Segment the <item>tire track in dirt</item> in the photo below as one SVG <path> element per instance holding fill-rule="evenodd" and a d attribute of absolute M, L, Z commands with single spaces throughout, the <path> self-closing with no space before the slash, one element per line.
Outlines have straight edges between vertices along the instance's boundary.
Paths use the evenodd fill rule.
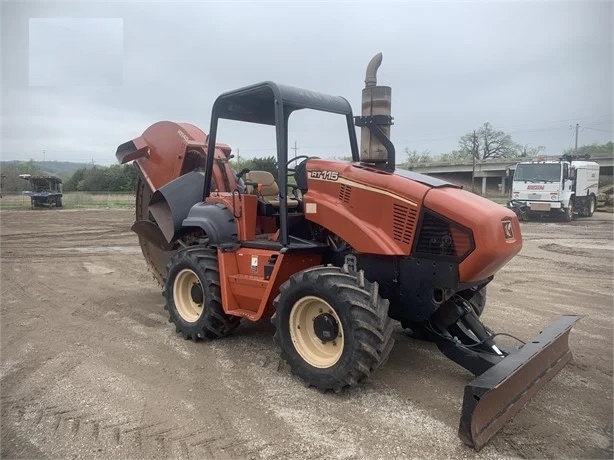
<path fill-rule="evenodd" d="M 594 260 L 546 251 L 537 246 L 572 241 L 582 233 L 611 242 L 611 224 L 593 227 L 523 226 L 528 238 L 523 253 L 497 275 L 485 314 L 499 329 L 527 338 L 554 314 L 580 303 L 589 314 L 570 336 L 575 360 L 478 455 L 462 445 L 456 434 L 463 384 L 470 378 L 427 344 L 400 340 L 388 363 L 362 386 L 342 395 L 323 394 L 304 387 L 279 360 L 270 325 L 243 325 L 233 337 L 212 343 L 185 342 L 166 321 L 158 288 L 147 273 L 141 256 L 127 253 L 98 254 L 76 253 L 63 257 L 67 249 L 97 246 L 106 251 L 118 246 L 135 247 L 136 237 L 128 232 L 132 212 L 85 212 L 73 213 L 2 214 L 2 232 L 11 236 L 0 244 L 13 252 L 22 251 L 23 258 L 8 259 L 2 268 L 2 361 L 0 369 L 3 458 L 44 458 L 301 458 L 498 457 L 611 457 L 611 394 L 611 326 L 603 317 L 611 312 L 607 304 L 612 298 L 608 273 L 598 271 L 612 261 L 611 252 L 594 250 Z M 113 273 L 102 275 L 86 271 L 83 261 L 114 269 Z M 29 229 L 50 227 L 53 237 L 37 238 Z M 582 273 L 572 268 L 585 263 L 595 271 Z M 76 230 L 85 233 L 68 241 L 62 237 Z M 18 236 L 23 228 L 29 235 L 22 241 Z M 50 253 L 39 259 L 37 252 Z"/>
<path fill-rule="evenodd" d="M 264 392 L 263 397 L 258 400 L 261 414 L 273 420 L 267 426 L 286 425 L 283 443 L 292 448 L 293 454 L 288 458 L 328 458 L 335 459 L 358 458 L 395 458 L 408 456 L 416 453 L 414 445 L 417 438 L 435 448 L 430 454 L 435 456 L 473 458 L 478 455 L 462 444 L 456 435 L 457 426 L 451 426 L 409 401 L 403 399 L 389 386 L 375 376 L 361 386 L 338 395 L 320 392 L 312 388 L 305 388 L 301 381 L 292 375 L 286 364 L 280 361 L 277 348 L 272 343 L 266 343 L 258 339 L 236 337 L 231 347 L 225 342 L 207 344 L 220 354 L 224 378 L 238 399 L 245 398 L 247 386 L 239 382 L 257 382 Z M 480 458 L 501 458 L 490 445 L 479 453 Z M 229 348 L 245 358 L 242 363 L 234 363 Z M 370 422 L 365 426 L 365 417 Z M 307 451 L 303 446 L 311 446 Z"/>
<path fill-rule="evenodd" d="M 83 367 L 86 353 L 82 353 L 78 360 L 73 352 L 67 352 L 50 360 L 44 360 L 35 366 L 30 365 L 27 373 L 22 369 L 19 374 L 5 375 L 2 380 L 3 392 L 1 401 L 3 430 L 8 427 L 28 434 L 28 440 L 43 452 L 57 456 L 72 456 L 78 454 L 84 446 L 91 450 L 94 457 L 113 458 L 132 456 L 140 458 L 203 458 L 244 458 L 245 445 L 249 442 L 233 431 L 227 430 L 230 425 L 220 411 L 210 413 L 215 419 L 205 426 L 187 423 L 176 423 L 174 418 L 151 418 L 140 419 L 136 411 L 124 410 L 106 411 L 94 394 L 79 403 L 70 397 L 72 385 L 66 387 L 62 382 L 48 379 L 48 375 L 61 375 L 64 380 L 73 379 L 73 375 L 85 375 L 89 374 Z M 10 450 L 3 449 L 10 458 Z"/>
<path fill-rule="evenodd" d="M 39 377 L 29 389 L 27 398 L 4 397 L 2 404 L 3 425 L 15 430 L 30 433 L 28 440 L 43 452 L 64 453 L 69 457 L 86 445 L 93 449 L 91 456 L 103 458 L 128 455 L 143 458 L 198 458 L 245 458 L 245 454 L 253 457 L 267 444 L 250 442 L 228 429 L 231 425 L 217 412 L 215 425 L 227 428 L 219 430 L 156 421 L 141 423 L 132 416 L 97 417 L 98 410 L 88 411 L 61 398 L 50 397 L 57 383 L 51 379 Z M 89 320 L 92 325 L 106 323 L 110 328 L 121 324 L 126 332 L 132 333 L 136 325 L 156 329 L 154 335 L 144 334 L 150 338 L 169 336 L 168 324 L 162 314 L 137 310 L 127 310 L 128 304 L 122 300 L 111 298 L 86 302 L 70 316 Z M 30 359 L 27 366 L 13 366 L 19 373 L 3 373 L 2 385 L 4 392 L 12 392 L 32 380 L 32 374 L 58 375 L 68 379 L 84 362 L 85 349 L 81 354 L 73 351 L 50 360 L 41 359 L 35 366 Z M 40 291 L 58 300 L 49 302 L 50 311 L 61 311 L 62 295 L 56 296 L 57 287 L 41 281 L 33 285 L 24 285 L 11 273 L 10 281 L 16 288 L 12 297 L 20 303 L 32 304 L 40 300 Z M 173 337 L 172 344 L 180 345 L 186 343 L 178 337 Z M 3 449 L 9 458 L 11 452 Z M 171 352 L 179 350 L 173 346 Z M 117 422 L 117 417 L 125 419 Z"/>
<path fill-rule="evenodd" d="M 80 446 L 87 445 L 95 452 L 94 457 L 122 457 L 135 455 L 141 458 L 170 457 L 189 459 L 202 457 L 211 458 L 233 458 L 227 454 L 235 447 L 240 446 L 239 442 L 228 442 L 228 433 L 211 433 L 209 428 L 195 428 L 188 425 L 175 425 L 162 422 L 140 424 L 135 420 L 128 420 L 117 422 L 104 418 L 97 418 L 94 412 L 84 411 L 80 408 L 53 405 L 41 407 L 32 406 L 30 401 L 5 398 L 2 402 L 3 424 L 11 424 L 33 434 L 31 439 L 41 450 L 49 452 L 56 449 L 69 454 L 75 449 L 80 451 Z"/>

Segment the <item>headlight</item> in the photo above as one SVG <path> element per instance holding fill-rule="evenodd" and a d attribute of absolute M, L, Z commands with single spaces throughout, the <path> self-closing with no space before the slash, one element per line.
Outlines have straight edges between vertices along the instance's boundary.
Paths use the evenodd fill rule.
<path fill-rule="evenodd" d="M 553 200 L 557 200 L 558 198 L 558 194 L 556 193 L 550 193 L 550 199 Z"/>
<path fill-rule="evenodd" d="M 513 194 L 513 198 L 519 198 L 519 192 L 514 192 Z"/>

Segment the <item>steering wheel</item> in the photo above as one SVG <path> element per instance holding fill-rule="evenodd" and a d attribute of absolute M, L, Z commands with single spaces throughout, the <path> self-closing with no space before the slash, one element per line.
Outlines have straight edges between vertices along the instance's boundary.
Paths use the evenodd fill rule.
<path fill-rule="evenodd" d="M 286 162 L 286 174 L 288 178 L 295 176 L 296 170 L 296 165 L 293 169 L 288 166 L 292 163 L 302 159 L 314 158 L 307 155 L 301 155 L 290 159 Z M 294 195 L 295 199 L 299 199 L 297 184 L 293 184 L 288 186 L 292 188 L 292 194 Z"/>
<path fill-rule="evenodd" d="M 288 176 L 294 176 L 296 171 L 296 166 L 293 168 L 289 168 L 289 165 L 294 162 L 298 161 L 300 159 L 306 159 L 313 158 L 307 155 L 299 155 L 301 156 L 294 157 L 289 160 L 288 161 L 286 165 L 287 175 Z"/>

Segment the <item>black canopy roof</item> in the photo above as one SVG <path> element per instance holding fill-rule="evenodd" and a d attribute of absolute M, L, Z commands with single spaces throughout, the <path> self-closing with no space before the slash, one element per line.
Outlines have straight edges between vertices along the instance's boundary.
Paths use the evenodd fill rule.
<path fill-rule="evenodd" d="M 216 100 L 213 107 L 214 116 L 219 118 L 270 125 L 275 125 L 275 102 L 283 104 L 283 112 L 286 119 L 292 111 L 305 108 L 352 116 L 351 106 L 347 100 L 340 96 L 333 96 L 300 88 L 275 83 L 271 81 L 266 81 L 221 94 Z"/>

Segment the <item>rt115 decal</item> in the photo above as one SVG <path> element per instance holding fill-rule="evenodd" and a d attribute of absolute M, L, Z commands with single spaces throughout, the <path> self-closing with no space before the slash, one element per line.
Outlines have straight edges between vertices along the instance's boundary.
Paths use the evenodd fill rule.
<path fill-rule="evenodd" d="M 309 171 L 309 176 L 310 178 L 326 180 L 331 181 L 337 181 L 339 177 L 339 176 L 338 172 L 332 171 Z"/>

